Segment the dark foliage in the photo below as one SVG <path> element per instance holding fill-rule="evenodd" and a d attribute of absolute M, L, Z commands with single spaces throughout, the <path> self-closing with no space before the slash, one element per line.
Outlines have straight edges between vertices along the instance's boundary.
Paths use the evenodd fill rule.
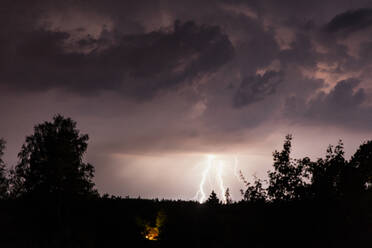
<path fill-rule="evenodd" d="M 287 135 L 281 152 L 275 151 L 273 154 L 274 162 L 273 166 L 275 171 L 268 171 L 269 181 L 269 186 L 267 190 L 267 194 L 271 199 L 280 200 L 286 200 L 299 199 L 303 194 L 307 186 L 305 180 L 309 176 L 304 165 L 308 164 L 304 160 L 300 161 L 293 160 L 290 156 L 291 150 L 291 143 L 292 137 L 291 135 Z"/>
<path fill-rule="evenodd" d="M 53 122 L 45 122 L 34 127 L 34 134 L 27 137 L 19 155 L 20 163 L 16 166 L 14 175 L 16 183 L 13 188 L 21 195 L 41 197 L 45 198 L 50 196 L 59 198 L 78 197 L 82 197 L 95 194 L 93 179 L 94 173 L 94 168 L 91 164 L 83 162 L 83 156 L 87 149 L 88 135 L 80 133 L 76 128 L 76 123 L 69 118 L 65 118 L 60 115 L 53 117 Z"/>
<path fill-rule="evenodd" d="M 262 203 L 266 202 L 267 196 L 266 188 L 265 190 L 263 187 L 262 180 L 261 180 L 256 177 L 253 178 L 255 179 L 253 184 L 247 181 L 247 180 L 243 175 L 241 171 L 240 172 L 240 177 L 241 179 L 244 183 L 246 187 L 246 190 L 241 190 L 241 194 L 243 197 L 243 201 L 249 202 L 252 203 Z"/>
<path fill-rule="evenodd" d="M 224 203 L 228 204 L 232 204 L 233 202 L 233 201 L 230 194 L 230 190 L 228 187 L 225 192 L 225 198 L 226 202 Z"/>
<path fill-rule="evenodd" d="M 5 163 L 4 162 L 2 159 L 3 153 L 4 155 L 5 144 L 5 140 L 1 139 L 0 140 L 0 199 L 4 199 L 7 198 L 8 194 L 8 181 Z"/>
<path fill-rule="evenodd" d="M 178 201 L 163 201 L 135 199 L 107 198 L 75 201 L 71 204 L 62 208 L 60 213 L 62 217 L 60 221 L 52 205 L 33 201 L 23 200 L 2 201 L 0 205 L 0 217 L 2 221 L 0 247 L 7 247 L 161 247 L 300 247 L 369 247 L 372 241 L 371 232 L 372 219 L 370 215 L 372 207 L 371 194 L 366 194 L 356 203 L 352 207 L 344 205 L 342 201 L 301 201 L 276 203 L 256 204 L 243 202 L 226 205 L 222 204 L 217 207 L 205 206 L 196 202 Z M 143 234 L 145 229 L 142 223 L 149 223 L 155 226 L 156 218 L 161 210 L 167 218 L 160 231 L 160 239 L 156 241 L 147 240 Z"/>
<path fill-rule="evenodd" d="M 14 170 L 7 172 L 1 158 L 6 143 L 0 139 L 0 218 L 2 222 L 0 226 L 0 247 L 27 247 L 32 248 L 55 247 L 59 248 L 128 247 L 306 247 L 369 247 L 372 242 L 372 141 L 364 142 L 348 162 L 344 157 L 343 145 L 341 141 L 335 147 L 329 146 L 325 158 L 321 158 L 314 162 L 308 158 L 296 159 L 290 158 L 292 136 L 286 136 L 282 151 L 273 152 L 273 170 L 268 172 L 268 182 L 255 178 L 252 184 L 240 173 L 247 189 L 241 191 L 244 200 L 234 203 L 230 197 L 230 191 L 226 190 L 226 205 L 221 202 L 213 190 L 205 204 L 189 201 L 166 201 L 122 198 L 106 194 L 99 198 L 93 187 L 94 167 L 82 161 L 87 148 L 88 136 L 81 134 L 76 128 L 76 123 L 70 119 L 57 115 L 53 120 L 36 126 L 33 135 L 27 137 L 19 155 L 20 161 Z"/>
<path fill-rule="evenodd" d="M 343 174 L 342 180 L 343 184 L 342 184 L 345 193 L 354 194 L 358 195 L 364 191 L 372 186 L 372 141 L 368 141 L 360 146 L 357 151 L 350 160 L 348 169 Z"/>
<path fill-rule="evenodd" d="M 342 190 L 341 183 L 342 176 L 348 169 L 347 162 L 344 157 L 343 145 L 342 141 L 339 141 L 338 145 L 334 147 L 330 145 L 327 150 L 327 153 L 325 159 L 318 159 L 317 163 L 312 163 L 309 169 L 312 175 L 311 191 L 314 196 L 318 198 L 327 199 L 332 198 L 336 198 L 342 195 Z"/>
<path fill-rule="evenodd" d="M 208 206 L 215 207 L 220 204 L 220 200 L 218 198 L 216 193 L 212 190 L 212 191 L 209 197 L 206 201 L 205 204 Z"/>

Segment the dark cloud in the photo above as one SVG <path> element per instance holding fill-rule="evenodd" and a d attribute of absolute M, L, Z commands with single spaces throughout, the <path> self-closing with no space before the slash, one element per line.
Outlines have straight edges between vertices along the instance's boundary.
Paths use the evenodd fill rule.
<path fill-rule="evenodd" d="M 229 35 L 234 41 L 234 45 L 236 52 L 236 61 L 242 75 L 244 76 L 248 76 L 256 72 L 257 69 L 267 66 L 274 60 L 276 59 L 280 51 L 278 43 L 275 39 L 275 34 L 273 29 L 265 28 L 264 23 L 260 20 L 241 14 L 233 14 L 229 13 L 229 14 L 219 18 L 221 19 L 221 24 Z"/>
<path fill-rule="evenodd" d="M 358 59 L 359 64 L 357 65 L 359 68 L 367 66 L 367 67 L 371 65 L 372 59 L 372 41 L 367 41 L 369 42 L 364 42 L 360 45 L 359 54 L 359 61 Z"/>
<path fill-rule="evenodd" d="M 372 9 L 366 8 L 362 8 L 364 9 L 350 10 L 345 12 L 337 15 L 326 25 L 326 31 L 331 33 L 340 32 L 351 33 L 368 27 L 372 25 Z"/>
<path fill-rule="evenodd" d="M 319 59 L 319 55 L 316 51 L 311 41 L 311 37 L 307 34 L 301 33 L 296 33 L 294 41 L 290 45 L 290 49 L 286 49 L 282 51 L 279 56 L 280 60 L 284 66 L 294 66 L 292 65 L 299 66 L 312 67 L 316 66 L 317 60 Z"/>
<path fill-rule="evenodd" d="M 280 72 L 272 71 L 268 71 L 261 75 L 256 75 L 244 78 L 236 92 L 233 99 L 233 103 L 235 107 L 239 108 L 252 103 L 262 100 L 266 97 L 271 95 L 275 93 L 276 89 L 282 81 Z"/>
<path fill-rule="evenodd" d="M 311 106 L 310 111 L 310 116 L 313 112 L 316 116 L 316 113 L 321 109 L 325 110 L 326 109 L 330 110 L 335 113 L 338 112 L 338 114 L 343 112 L 347 112 L 355 109 L 361 106 L 361 105 L 365 100 L 365 94 L 364 89 L 357 89 L 357 87 L 360 83 L 359 79 L 351 78 L 350 79 L 339 81 L 334 88 L 327 94 L 321 93 L 308 104 Z"/>
<path fill-rule="evenodd" d="M 372 108 L 366 104 L 367 98 L 364 88 L 358 88 L 360 81 L 354 78 L 348 78 L 350 79 L 339 81 L 336 85 L 329 93 L 319 92 L 314 98 L 307 102 L 303 99 L 299 99 L 294 96 L 287 99 L 286 106 L 286 110 L 290 117 L 305 124 L 322 124 L 351 128 L 369 128 L 372 124 L 372 116 L 371 118 Z"/>
<path fill-rule="evenodd" d="M 193 22 L 180 23 L 178 20 L 170 30 L 162 30 L 136 35 L 115 35 L 115 41 L 107 40 L 101 33 L 101 37 L 96 39 L 89 36 L 77 41 L 78 50 L 71 50 L 65 45 L 70 37 L 70 33 L 43 29 L 31 30 L 26 33 L 19 34 L 18 40 L 9 40 L 7 45 L 14 47 L 3 58 L 1 71 L 2 77 L 2 83 L 17 88 L 40 90 L 55 88 L 65 89 L 84 94 L 105 89 L 122 91 L 124 95 L 140 98 L 152 97 L 161 90 L 173 89 L 207 73 L 212 73 L 227 62 L 233 57 L 233 48 L 227 36 L 216 26 L 197 25 Z M 86 47 L 95 47 L 92 51 L 84 52 Z"/>

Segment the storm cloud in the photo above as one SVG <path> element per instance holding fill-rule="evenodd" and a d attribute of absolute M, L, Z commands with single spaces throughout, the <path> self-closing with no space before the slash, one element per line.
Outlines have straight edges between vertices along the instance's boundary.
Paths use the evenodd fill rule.
<path fill-rule="evenodd" d="M 326 31 L 331 33 L 340 32 L 344 32 L 351 33 L 368 27 L 372 25 L 372 9 L 368 9 L 364 9 L 350 10 L 340 14 L 336 15 L 326 26 Z"/>
<path fill-rule="evenodd" d="M 257 75 L 249 77 L 243 79 L 238 89 L 234 98 L 234 106 L 238 107 L 238 108 L 251 103 L 262 100 L 267 96 L 274 94 L 281 81 L 280 73 L 273 71 L 268 71 L 261 75 Z"/>
<path fill-rule="evenodd" d="M 328 93 L 321 92 L 309 101 L 307 103 L 300 99 L 296 99 L 295 97 L 288 98 L 286 111 L 292 115 L 291 118 L 298 118 L 305 123 L 310 123 L 314 122 L 317 123 L 330 124 L 334 126 L 343 126 L 349 128 L 365 128 L 369 129 L 372 124 L 372 108 L 366 104 L 368 99 L 364 88 L 359 88 L 360 81 L 356 79 L 351 78 L 337 82 L 336 86 Z"/>
<path fill-rule="evenodd" d="M 114 90 L 121 91 L 126 97 L 135 97 L 143 99 L 154 96 L 158 91 L 176 88 L 184 84 L 191 83 L 196 78 L 215 71 L 233 57 L 233 48 L 227 36 L 216 26 L 197 25 L 193 22 L 184 22 L 176 21 L 174 25 L 167 30 L 161 30 L 148 33 L 133 35 L 123 35 L 115 34 L 104 29 L 98 38 L 88 36 L 78 40 L 71 44 L 66 44 L 72 36 L 66 32 L 45 30 L 41 28 L 18 34 L 16 41 L 3 41 L 10 46 L 2 48 L 9 51 L 4 58 L 0 72 L 3 78 L 2 84 L 18 89 L 33 90 L 64 89 L 84 94 L 101 90 Z"/>
<path fill-rule="evenodd" d="M 372 36 L 372 4 L 368 1 L 335 1 L 253 0 L 169 1 L 165 0 L 145 1 L 51 1 L 38 0 L 34 1 L 3 1 L 0 11 L 0 109 L 3 119 L 0 123 L 0 137 L 7 139 L 6 159 L 10 167 L 17 162 L 16 155 L 26 135 L 31 134 L 33 125 L 49 119 L 57 112 L 76 120 L 81 131 L 90 135 L 91 141 L 88 151 L 88 159 L 97 169 L 96 179 L 99 190 L 125 195 L 141 192 L 145 195 L 179 196 L 164 183 L 151 192 L 150 182 L 172 180 L 171 184 L 184 199 L 192 195 L 197 176 L 190 165 L 208 153 L 239 154 L 246 163 L 246 173 L 265 172 L 271 162 L 271 151 L 279 147 L 286 133 L 293 133 L 300 146 L 309 147 L 309 155 L 318 156 L 322 151 L 316 148 L 342 138 L 354 145 L 372 134 Z M 177 185 L 178 165 L 190 173 L 184 191 Z"/>

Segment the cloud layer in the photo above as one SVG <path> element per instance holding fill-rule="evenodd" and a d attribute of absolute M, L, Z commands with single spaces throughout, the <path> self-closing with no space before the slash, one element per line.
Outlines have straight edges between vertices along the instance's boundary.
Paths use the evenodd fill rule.
<path fill-rule="evenodd" d="M 175 1 L 160 0 L 152 1 L 68 1 L 54 2 L 39 0 L 35 1 L 4 1 L 0 18 L 0 110 L 6 118 L 0 124 L 0 135 L 8 140 L 8 160 L 15 164 L 15 155 L 26 135 L 30 133 L 34 124 L 51 118 L 53 114 L 60 113 L 76 119 L 83 132 L 88 132 L 92 139 L 89 158 L 97 167 L 99 185 L 103 189 L 120 192 L 118 167 L 131 165 L 152 167 L 147 156 L 169 156 L 186 154 L 225 153 L 264 153 L 268 161 L 274 146 L 280 145 L 282 136 L 289 132 L 305 137 L 309 134 L 320 144 L 329 142 L 324 137 L 330 133 L 336 140 L 346 135 L 351 142 L 357 142 L 361 133 L 370 135 L 372 131 L 371 79 L 372 51 L 372 4 L 367 1 L 297 1 L 291 0 L 277 1 L 273 0 Z M 263 166 L 257 171 L 265 171 L 267 167 Z M 319 154 L 310 148 L 312 154 Z"/>

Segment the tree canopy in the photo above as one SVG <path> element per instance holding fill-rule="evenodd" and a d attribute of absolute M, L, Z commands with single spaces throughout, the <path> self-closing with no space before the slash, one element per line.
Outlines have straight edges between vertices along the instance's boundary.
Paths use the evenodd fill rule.
<path fill-rule="evenodd" d="M 15 176 L 21 184 L 21 194 L 46 197 L 50 195 L 61 197 L 84 196 L 95 194 L 93 179 L 94 173 L 94 168 L 91 164 L 83 162 L 83 157 L 87 150 L 89 138 L 87 134 L 81 134 L 76 127 L 76 122 L 69 118 L 66 118 L 60 115 L 56 115 L 51 122 L 45 122 L 34 127 L 34 133 L 26 138 L 26 140 L 18 156 L 20 162 L 16 165 L 15 172 Z"/>
<path fill-rule="evenodd" d="M 218 198 L 216 193 L 215 193 L 213 189 L 209 197 L 206 201 L 205 204 L 209 206 L 215 206 L 220 204 L 220 202 L 219 198 Z"/>
<path fill-rule="evenodd" d="M 294 160 L 290 157 L 292 136 L 291 135 L 287 135 L 281 152 L 276 151 L 273 153 L 274 165 L 273 163 L 274 171 L 269 171 L 268 174 L 269 179 L 268 196 L 274 199 L 280 200 L 284 200 L 295 199 L 301 197 L 306 186 L 305 178 L 309 178 L 308 177 L 305 166 L 307 164 L 306 159 L 302 160 Z"/>
<path fill-rule="evenodd" d="M 265 188 L 262 180 L 256 178 L 253 183 L 248 182 L 241 173 L 241 178 L 246 185 L 246 189 L 241 191 L 244 201 L 251 202 L 278 201 L 289 201 L 307 199 L 320 199 L 324 200 L 354 198 L 359 196 L 370 189 L 372 185 L 372 141 L 364 142 L 348 162 L 344 156 L 344 146 L 341 139 L 336 146 L 330 145 L 327 150 L 325 158 L 319 158 L 316 162 L 312 161 L 307 157 L 300 159 L 291 159 L 292 135 L 287 135 L 284 142 L 282 151 L 274 151 L 273 156 L 273 170 L 268 171 L 268 186 Z"/>
<path fill-rule="evenodd" d="M 3 199 L 7 197 L 8 193 L 8 181 L 6 173 L 6 167 L 2 157 L 4 153 L 5 145 L 6 143 L 4 139 L 0 139 L 0 199 Z"/>

